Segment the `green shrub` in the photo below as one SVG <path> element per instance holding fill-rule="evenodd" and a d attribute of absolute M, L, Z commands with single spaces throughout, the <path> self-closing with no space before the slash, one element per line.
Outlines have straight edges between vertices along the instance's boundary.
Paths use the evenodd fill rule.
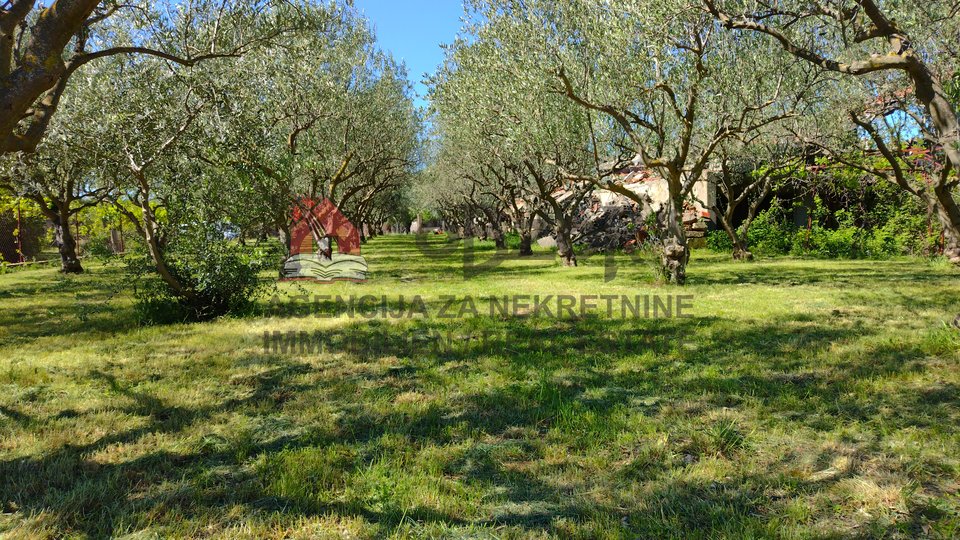
<path fill-rule="evenodd" d="M 760 212 L 754 219 L 746 236 L 748 248 L 753 254 L 771 256 L 784 255 L 790 252 L 797 229 L 787 221 L 785 212 L 778 200 L 774 199 L 773 203 L 769 209 Z M 717 229 L 707 234 L 707 246 L 714 251 L 724 253 L 732 252 L 733 246 L 731 240 L 724 230 Z M 743 232 L 742 227 L 738 231 L 742 238 Z"/>
<path fill-rule="evenodd" d="M 268 251 L 252 252 L 233 242 L 199 231 L 176 235 L 165 251 L 165 261 L 171 273 L 186 291 L 180 295 L 160 278 L 150 258 L 142 254 L 128 258 L 128 265 L 135 278 L 135 306 L 139 321 L 143 324 L 160 324 L 211 320 L 222 315 L 246 313 L 252 306 L 253 300 L 263 287 L 259 274 L 265 267 L 274 263 Z"/>
<path fill-rule="evenodd" d="M 796 255 L 811 255 L 824 258 L 880 259 L 907 254 L 920 255 L 931 252 L 931 248 L 935 242 L 936 238 L 927 238 L 925 218 L 905 211 L 891 213 L 887 221 L 881 227 L 869 228 L 856 226 L 852 213 L 847 210 L 841 210 L 832 214 L 832 218 L 839 224 L 835 227 L 827 227 L 819 224 L 826 219 L 821 215 L 820 220 L 809 229 L 800 229 L 796 231 L 790 252 Z"/>
<path fill-rule="evenodd" d="M 514 251 L 519 250 L 520 244 L 520 235 L 515 232 L 508 232 L 504 234 L 504 238 L 507 248 Z"/>
<path fill-rule="evenodd" d="M 707 247 L 712 251 L 719 253 L 727 253 L 732 252 L 733 246 L 732 242 L 728 234 L 723 229 L 714 229 L 716 230 L 709 231 L 706 238 Z"/>
<path fill-rule="evenodd" d="M 895 232 L 888 224 L 882 228 L 874 230 L 866 237 L 863 244 L 864 256 L 868 258 L 878 259 L 905 254 L 909 251 Z"/>
<path fill-rule="evenodd" d="M 273 241 L 266 241 L 253 246 L 240 248 L 246 253 L 248 258 L 259 266 L 261 271 L 266 270 L 273 270 L 278 271 L 282 268 L 287 256 L 287 252 L 286 248 L 281 242 Z"/>
<path fill-rule="evenodd" d="M 925 256 L 935 252 L 939 238 L 939 224 L 935 217 L 929 224 L 927 214 L 909 206 L 890 213 L 888 219 L 884 225 L 878 229 L 883 236 L 892 238 L 897 247 L 897 254 L 909 254 L 919 256 Z"/>
<path fill-rule="evenodd" d="M 778 255 L 784 255 L 790 251 L 792 241 L 796 228 L 787 222 L 785 213 L 778 201 L 774 199 L 774 204 L 768 209 L 759 213 L 753 222 L 747 236 L 748 247 L 754 254 L 771 256 Z"/>

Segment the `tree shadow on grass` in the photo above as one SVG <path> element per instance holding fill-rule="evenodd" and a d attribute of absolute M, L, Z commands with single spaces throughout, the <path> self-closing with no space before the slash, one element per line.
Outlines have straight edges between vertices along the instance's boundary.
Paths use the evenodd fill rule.
<path fill-rule="evenodd" d="M 313 371 L 311 365 L 287 362 L 250 381 L 253 390 L 243 399 L 229 399 L 215 406 L 191 408 L 171 405 L 152 395 L 121 385 L 114 376 L 98 371 L 91 372 L 91 379 L 104 382 L 110 390 L 131 400 L 131 405 L 122 408 L 122 412 L 148 418 L 142 427 L 108 434 L 90 443 L 66 445 L 42 456 L 30 456 L 0 462 L 0 492 L 5 497 L 0 503 L 30 515 L 42 512 L 52 515 L 57 529 L 64 534 L 82 533 L 97 538 L 109 537 L 117 533 L 116 526 L 121 523 L 129 524 L 129 515 L 133 512 L 155 511 L 164 508 L 188 515 L 208 514 L 233 503 L 248 504 L 252 511 L 289 510 L 289 506 L 278 500 L 272 503 L 248 490 L 238 495 L 227 489 L 198 501 L 195 493 L 188 497 L 169 494 L 164 497 L 133 497 L 147 486 L 156 487 L 186 479 L 195 483 L 201 480 L 207 471 L 223 466 L 239 466 L 237 444 L 201 444 L 184 453 L 160 450 L 121 463 L 99 463 L 88 460 L 91 455 L 114 446 L 133 443 L 160 434 L 177 434 L 206 420 L 216 414 L 261 408 L 264 401 L 269 401 L 276 407 L 282 406 L 284 398 L 306 390 L 305 386 L 290 382 L 295 376 Z M 272 453 L 317 443 L 314 438 L 286 438 L 244 445 L 243 454 L 247 456 Z M 334 511 L 363 516 L 373 522 L 379 521 L 376 514 L 331 505 L 315 509 L 310 515 L 322 515 Z M 42 425 L 44 421 L 33 419 L 20 412 L 4 407 L 2 412 L 22 424 Z M 234 488 L 257 480 L 241 470 L 233 476 Z M 429 508 L 415 514 L 423 518 L 430 517 Z"/>
<path fill-rule="evenodd" d="M 11 280 L 0 280 L 0 298 L 3 298 L 4 308 L 0 310 L 0 328 L 7 330 L 7 335 L 0 334 L 0 346 L 28 343 L 37 338 L 61 336 L 65 334 L 82 335 L 114 335 L 129 331 L 137 326 L 132 311 L 113 302 L 115 296 L 121 291 L 125 291 L 124 276 L 113 267 L 96 267 L 79 276 L 63 276 L 52 271 L 46 272 L 25 271 L 20 275 L 13 275 Z"/>
<path fill-rule="evenodd" d="M 747 263 L 737 263 L 697 269 L 695 260 L 691 265 L 688 274 L 688 285 L 725 285 L 748 284 L 791 286 L 814 285 L 837 287 L 850 287 L 859 284 L 875 286 L 879 283 L 949 283 L 956 280 L 956 275 L 949 270 L 934 272 L 923 260 L 877 262 L 864 260 L 833 260 L 815 261 L 807 266 L 801 266 L 801 261 L 778 260 Z"/>
<path fill-rule="evenodd" d="M 860 382 L 924 370 L 927 355 L 911 346 L 872 346 L 844 360 L 843 370 L 811 361 L 836 344 L 863 338 L 871 332 L 849 326 L 813 323 L 799 316 L 745 326 L 724 319 L 616 320 L 593 317 L 566 319 L 480 317 L 454 321 L 358 322 L 330 332 L 331 353 L 370 364 L 362 373 L 325 372 L 296 354 L 257 356 L 270 369 L 232 381 L 247 391 L 205 407 L 172 403 L 142 389 L 142 380 L 121 381 L 108 366 L 91 372 L 88 380 L 128 402 L 119 412 L 144 419 L 140 427 L 110 432 L 89 443 L 69 444 L 45 454 L 24 456 L 0 462 L 0 493 L 25 515 L 47 514 L 59 533 L 105 537 L 173 519 L 218 519 L 227 507 L 242 505 L 250 518 L 290 520 L 334 514 L 360 518 L 386 532 L 411 521 L 453 527 L 511 527 L 531 533 L 565 534 L 564 523 L 601 522 L 625 535 L 720 535 L 748 529 L 762 535 L 783 499 L 825 489 L 843 476 L 816 482 L 796 481 L 787 495 L 773 495 L 773 487 L 782 484 L 784 464 L 715 485 L 692 480 L 677 472 L 718 455 L 737 462 L 739 436 L 709 435 L 715 413 L 747 407 L 796 429 L 833 432 L 847 423 L 923 428 L 938 423 L 955 423 L 959 405 L 955 386 L 866 394 L 854 392 Z M 409 507 L 346 496 L 343 485 L 393 452 L 383 441 L 403 441 L 411 453 L 430 446 L 443 449 L 441 480 L 482 492 L 485 502 L 479 513 L 457 512 L 420 505 Z M 293 404 L 313 400 L 332 411 L 333 422 L 270 435 L 209 436 L 114 463 L 90 458 L 112 447 L 140 443 L 152 437 L 210 431 L 205 423 L 217 415 L 280 416 Z M 598 478 L 578 478 L 575 456 L 621 451 L 622 438 L 640 417 L 670 432 L 666 448 L 639 447 L 640 457 L 614 461 Z M 455 366 L 465 378 L 493 370 L 501 379 L 485 387 L 463 387 L 444 400 L 417 407 L 377 407 L 370 397 L 443 387 L 445 369 Z M 326 474 L 327 465 L 259 470 L 250 459 L 303 452 L 307 455 L 337 447 L 348 449 L 348 457 L 335 463 L 340 479 L 327 491 L 311 488 L 310 474 Z M 460 340 L 458 347 L 435 347 L 410 337 L 428 332 L 469 334 L 479 329 L 507 336 L 503 341 Z M 0 412 L 26 430 L 39 429 L 52 419 L 36 419 L 5 405 Z M 306 478 L 303 491 L 284 490 L 278 474 Z M 561 460 L 546 457 L 551 446 L 563 448 L 573 457 Z M 79 422 L 85 413 L 73 411 L 56 422 Z M 617 493 L 621 485 L 630 486 L 632 497 Z M 883 408 L 898 410 L 898 419 L 888 418 Z M 400 473 L 419 472 L 401 464 Z M 588 496 L 599 489 L 609 496 Z"/>

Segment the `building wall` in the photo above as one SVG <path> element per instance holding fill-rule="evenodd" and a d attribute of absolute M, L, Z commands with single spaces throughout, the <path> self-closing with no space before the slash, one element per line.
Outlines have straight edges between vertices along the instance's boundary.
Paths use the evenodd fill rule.
<path fill-rule="evenodd" d="M 691 193 L 698 217 L 704 217 L 707 221 L 714 223 L 716 217 L 712 209 L 717 201 L 717 190 L 716 183 L 709 173 L 705 173 L 703 179 L 695 184 Z M 625 184 L 626 188 L 639 195 L 647 195 L 656 211 L 670 200 L 669 189 L 666 181 L 658 177 L 650 176 L 641 181 Z M 601 205 L 608 206 L 621 203 L 624 197 L 616 193 L 606 190 L 599 190 L 596 195 Z"/>

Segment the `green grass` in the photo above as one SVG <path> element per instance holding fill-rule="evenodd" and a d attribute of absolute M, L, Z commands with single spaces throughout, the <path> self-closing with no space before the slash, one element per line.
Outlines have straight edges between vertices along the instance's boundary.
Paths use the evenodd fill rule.
<path fill-rule="evenodd" d="M 434 239 L 430 257 L 423 257 L 410 238 L 389 237 L 365 246 L 374 276 L 367 284 L 282 284 L 279 294 L 422 296 L 433 314 L 446 294 L 479 298 L 516 294 L 692 294 L 693 319 L 502 317 L 375 319 L 269 315 L 271 302 L 263 299 L 264 315 L 201 324 L 143 328 L 136 326 L 128 286 L 119 267 L 91 264 L 88 275 L 64 278 L 48 267 L 0 276 L 0 538 L 249 538 L 434 537 L 527 538 L 957 537 L 960 533 L 960 333 L 950 325 L 960 310 L 960 272 L 943 265 L 910 259 L 881 262 L 778 259 L 742 264 L 700 253 L 690 266 L 690 285 L 682 290 L 653 284 L 650 265 L 621 257 L 617 279 L 605 283 L 600 259 L 571 270 L 550 261 L 510 261 L 465 280 L 461 252 L 443 250 Z M 265 352 L 263 332 L 319 331 L 334 344 L 321 354 Z M 452 336 L 452 346 L 437 347 L 429 335 Z M 489 342 L 468 339 L 483 331 L 500 337 Z"/>

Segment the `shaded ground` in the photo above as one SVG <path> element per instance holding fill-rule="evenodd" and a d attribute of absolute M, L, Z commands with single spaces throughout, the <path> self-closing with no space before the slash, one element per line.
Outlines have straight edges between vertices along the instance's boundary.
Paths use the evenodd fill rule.
<path fill-rule="evenodd" d="M 691 285 L 683 290 L 653 285 L 645 262 L 620 258 L 616 280 L 605 282 L 602 258 L 570 271 L 550 260 L 489 262 L 493 252 L 486 245 L 469 259 L 435 239 L 419 248 L 411 238 L 384 238 L 365 248 L 374 276 L 368 284 L 282 285 L 279 304 L 264 298 L 264 315 L 197 325 L 137 328 L 119 268 L 99 266 L 86 276 L 64 278 L 47 269 L 0 275 L 0 537 L 117 537 L 265 538 L 368 537 L 631 538 L 644 537 L 956 537 L 960 532 L 960 366 L 960 333 L 948 324 L 960 311 L 960 274 L 950 268 L 913 259 L 887 262 L 771 260 L 739 265 L 714 256 L 699 256 L 690 269 Z M 693 295 L 693 318 L 661 320 L 599 316 L 555 317 L 480 315 L 462 319 L 326 317 L 330 301 L 291 308 L 291 298 L 301 295 L 385 295 L 394 310 L 400 297 L 422 296 L 427 310 L 435 316 L 448 294 L 479 299 L 509 295 Z M 264 332 L 320 332 L 323 351 L 264 349 Z"/>

